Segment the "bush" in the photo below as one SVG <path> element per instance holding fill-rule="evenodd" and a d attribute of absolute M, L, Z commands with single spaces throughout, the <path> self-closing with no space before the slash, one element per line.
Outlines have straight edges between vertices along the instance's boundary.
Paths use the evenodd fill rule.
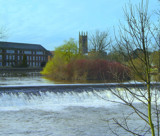
<path fill-rule="evenodd" d="M 111 62 L 104 60 L 99 59 L 97 60 L 89 60 L 83 59 L 81 60 L 77 60 L 70 62 L 67 66 L 66 71 L 67 79 L 72 80 L 100 80 L 117 81 L 121 81 L 130 79 L 129 75 L 130 71 L 128 68 L 121 64 L 117 62 Z"/>

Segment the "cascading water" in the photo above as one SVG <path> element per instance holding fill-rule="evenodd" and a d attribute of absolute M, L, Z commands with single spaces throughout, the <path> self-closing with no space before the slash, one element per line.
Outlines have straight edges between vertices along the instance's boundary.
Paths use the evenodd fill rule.
<path fill-rule="evenodd" d="M 0 110 L 2 111 L 7 109 L 12 110 L 33 109 L 43 110 L 48 111 L 55 111 L 64 109 L 68 107 L 74 106 L 89 107 L 108 107 L 112 105 L 114 105 L 109 102 L 106 101 L 107 99 L 113 97 L 111 98 L 115 99 L 111 93 L 106 91 L 94 92 L 95 91 L 89 92 L 85 91 L 79 92 L 81 93 L 70 91 L 72 92 L 62 92 L 64 93 L 56 92 L 49 92 L 45 91 L 47 92 L 39 92 L 39 94 L 38 95 L 34 94 L 31 94 L 29 95 L 22 92 L 14 94 L 15 93 L 4 93 L 0 95 Z M 100 98 L 103 97 L 104 99 Z"/>
<path fill-rule="evenodd" d="M 1 93 L 0 98 L 0 135 L 5 136 L 52 136 L 109 136 L 113 135 L 108 126 L 108 122 L 110 126 L 115 129 L 116 125 L 111 119 L 114 117 L 121 119 L 123 115 L 132 111 L 124 106 L 117 103 L 113 103 L 107 100 L 121 101 L 110 93 L 110 91 L 105 89 L 92 91 L 87 89 L 79 91 L 59 91 L 55 92 L 49 91 L 41 91 L 37 94 L 27 93 L 21 92 L 15 93 Z M 134 127 L 134 124 L 143 125 L 143 122 L 135 115 L 131 121 L 131 126 Z M 116 130 L 122 135 L 128 136 L 127 132 L 120 130 Z M 133 120 L 135 122 L 132 124 Z M 16 90 L 12 91 L 16 92 Z M 35 90 L 32 91 L 35 92 Z M 138 103 L 138 101 L 135 102 Z"/>

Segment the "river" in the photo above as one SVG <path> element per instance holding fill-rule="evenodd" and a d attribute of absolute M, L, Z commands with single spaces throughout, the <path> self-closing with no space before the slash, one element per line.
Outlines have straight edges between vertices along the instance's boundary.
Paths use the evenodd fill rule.
<path fill-rule="evenodd" d="M 114 135 L 111 130 L 112 129 L 120 135 L 124 136 L 128 136 L 130 135 L 118 127 L 112 119 L 115 118 L 121 120 L 125 116 L 132 112 L 130 109 L 125 106 L 107 101 L 107 99 L 120 101 L 116 97 L 111 94 L 109 90 L 105 89 L 101 90 L 94 90 L 90 91 L 85 89 L 79 92 L 73 90 L 66 92 L 58 92 L 44 91 L 37 94 L 31 94 L 29 95 L 22 92 L 16 93 L 2 93 L 0 96 L 0 135 L 3 136 L 110 136 Z M 4 85 L 10 86 L 15 85 L 31 85 L 54 84 L 54 82 L 43 78 L 40 76 L 29 76 L 25 77 L 1 77 L 0 82 L 2 87 Z M 135 114 L 129 120 L 129 124 L 132 129 L 143 126 L 144 122 L 139 118 Z M 138 103 L 140 102 L 135 102 L 135 105 L 141 109 L 144 107 Z"/>

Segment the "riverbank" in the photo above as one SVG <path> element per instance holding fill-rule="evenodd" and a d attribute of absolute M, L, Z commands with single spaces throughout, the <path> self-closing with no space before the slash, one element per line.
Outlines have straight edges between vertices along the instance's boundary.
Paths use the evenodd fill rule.
<path fill-rule="evenodd" d="M 9 73 L 14 72 L 12 73 L 16 72 L 18 73 L 21 72 L 38 72 L 42 71 L 43 68 L 39 67 L 35 67 L 21 68 L 7 67 L 1 67 L 0 69 L 0 73 L 4 73 L 8 72 Z"/>
<path fill-rule="evenodd" d="M 21 77 L 25 76 L 23 77 L 28 76 L 40 76 L 41 75 L 40 72 L 41 70 L 42 72 L 42 68 L 11 68 L 9 67 L 5 68 L 1 67 L 0 70 L 0 77 Z"/>

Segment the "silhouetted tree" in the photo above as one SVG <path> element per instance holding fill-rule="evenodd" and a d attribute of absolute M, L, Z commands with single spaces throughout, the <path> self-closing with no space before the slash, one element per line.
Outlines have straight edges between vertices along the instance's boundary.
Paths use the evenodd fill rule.
<path fill-rule="evenodd" d="M 109 32 L 107 31 L 105 31 L 101 32 L 97 30 L 95 33 L 91 34 L 89 39 L 90 43 L 90 53 L 97 57 L 98 58 L 102 58 L 108 54 L 106 53 L 111 43 L 111 40 L 109 36 Z"/>
<path fill-rule="evenodd" d="M 122 123 L 115 118 L 114 119 L 115 123 L 125 130 L 126 131 L 134 135 L 142 136 L 143 135 L 150 132 L 152 136 L 158 135 L 159 136 L 160 135 L 159 126 L 159 107 L 158 103 L 159 95 L 156 89 L 155 90 L 151 90 L 151 74 L 150 69 L 151 71 L 150 53 L 148 51 L 149 47 L 150 47 L 157 44 L 156 38 L 157 32 L 152 29 L 153 26 L 151 25 L 150 18 L 148 14 L 148 0 L 144 4 L 143 0 L 142 0 L 140 4 L 136 6 L 130 5 L 124 9 L 125 18 L 126 20 L 126 25 L 125 23 L 120 25 L 119 34 L 116 38 L 117 46 L 115 47 L 119 52 L 122 55 L 126 58 L 127 58 L 128 62 L 126 64 L 131 70 L 133 74 L 134 75 L 138 77 L 144 84 L 145 90 L 136 88 L 136 91 L 134 91 L 130 88 L 123 86 L 123 83 L 121 86 L 123 89 L 123 93 L 118 90 L 120 89 L 110 89 L 113 95 L 114 95 L 119 98 L 122 102 L 115 101 L 122 104 L 122 103 L 127 106 L 131 108 L 134 112 L 127 116 L 131 117 L 131 115 L 135 114 L 141 119 L 144 121 L 144 128 L 142 127 L 137 128 L 139 129 L 130 128 L 128 122 L 128 117 L 125 117 Z M 143 107 L 147 112 L 145 112 L 140 108 L 136 107 L 134 103 L 134 99 L 140 102 Z M 134 49 L 139 49 L 140 53 L 138 51 L 135 55 L 134 53 L 134 59 L 132 53 L 136 50 Z M 135 80 L 134 77 L 132 77 L 134 80 L 136 84 L 136 78 Z"/>

